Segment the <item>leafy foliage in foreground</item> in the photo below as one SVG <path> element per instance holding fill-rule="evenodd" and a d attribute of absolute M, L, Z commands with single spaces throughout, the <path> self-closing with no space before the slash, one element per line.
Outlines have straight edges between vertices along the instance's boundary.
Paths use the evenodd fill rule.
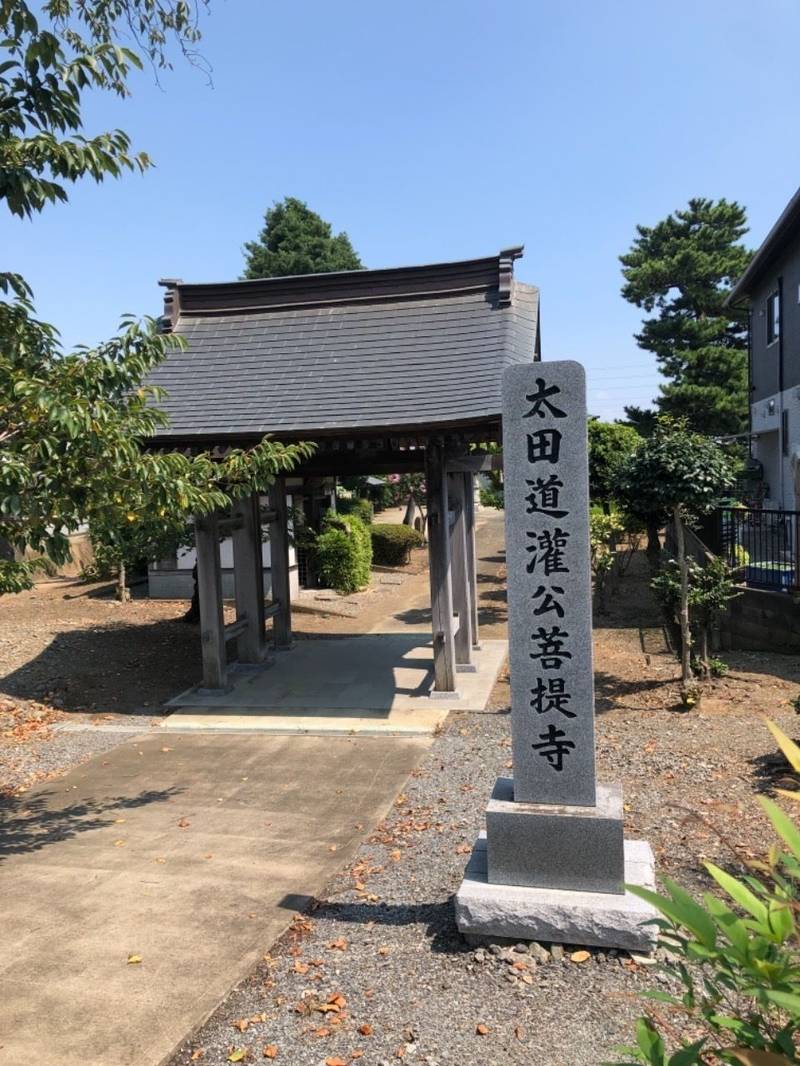
<path fill-rule="evenodd" d="M 683 989 L 676 996 L 660 989 L 646 994 L 657 1006 L 637 1024 L 636 1045 L 619 1049 L 629 1058 L 615 1066 L 643 1063 L 652 1066 L 709 1066 L 713 1063 L 739 1063 L 745 1066 L 785 1066 L 799 1062 L 797 1046 L 800 1029 L 800 945 L 798 941 L 797 909 L 800 896 L 800 828 L 773 800 L 763 797 L 759 801 L 781 842 L 773 845 L 763 861 L 749 863 L 750 872 L 738 878 L 710 862 L 704 865 L 722 893 L 705 895 L 700 903 L 672 881 L 664 879 L 664 895 L 629 885 L 630 890 L 655 905 L 660 913 L 660 942 L 672 955 L 664 968 Z M 768 725 L 794 770 L 800 773 L 800 749 L 771 721 Z M 681 1042 L 674 1037 L 679 1025 L 699 1036 L 691 1042 Z M 798 802 L 800 793 L 782 791 L 781 795 Z M 681 1046 L 668 1053 L 667 1040 Z"/>
<path fill-rule="evenodd" d="M 95 349 L 60 355 L 55 329 L 34 319 L 25 297 L 0 302 L 0 456 L 0 538 L 20 552 L 32 550 L 61 565 L 69 559 L 69 534 L 85 523 L 108 529 L 145 522 L 165 532 L 184 522 L 187 515 L 228 508 L 234 498 L 267 486 L 277 473 L 289 469 L 312 452 L 311 444 L 285 445 L 266 439 L 248 450 L 233 450 L 220 462 L 205 454 L 194 456 L 143 451 L 142 445 L 165 421 L 156 405 L 161 392 L 141 383 L 152 368 L 182 341 L 176 336 L 159 334 L 153 321 L 125 321 L 118 336 Z M 37 563 L 0 558 L 0 593 L 29 588 Z"/>
<path fill-rule="evenodd" d="M 24 0 L 0 0 L 0 195 L 14 215 L 29 217 L 50 203 L 67 201 L 67 186 L 86 176 L 100 182 L 106 177 L 117 177 L 125 170 L 144 170 L 152 164 L 145 153 L 132 153 L 129 137 L 119 129 L 88 136 L 83 135 L 83 95 L 90 90 L 110 91 L 121 97 L 128 95 L 128 80 L 132 70 L 141 68 L 143 56 L 157 69 L 170 67 L 166 48 L 172 39 L 184 54 L 196 60 L 193 50 L 199 38 L 198 17 L 202 5 L 190 0 L 45 0 L 39 18 Z"/>

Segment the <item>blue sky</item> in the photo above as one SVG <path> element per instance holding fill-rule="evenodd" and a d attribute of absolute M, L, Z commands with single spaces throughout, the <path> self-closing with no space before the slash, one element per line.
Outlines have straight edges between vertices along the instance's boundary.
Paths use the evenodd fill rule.
<path fill-rule="evenodd" d="M 4 265 L 23 273 L 35 289 L 39 315 L 60 327 L 65 344 L 97 342 L 114 332 L 121 313 L 160 313 L 162 275 L 200 281 L 234 279 L 242 272 L 242 243 L 258 233 L 266 205 L 286 195 L 298 196 L 350 236 L 367 267 L 470 258 L 523 242 L 527 248 L 516 275 L 541 287 L 543 357 L 578 359 L 588 367 L 590 411 L 605 417 L 621 416 L 624 403 L 649 403 L 658 380 L 651 358 L 632 340 L 641 314 L 621 299 L 618 255 L 628 248 L 637 223 L 651 224 L 695 195 L 737 199 L 749 209 L 752 242 L 757 245 L 800 182 L 800 61 L 800 6 L 793 0 L 605 1 L 479 3 L 472 0 L 276 4 L 270 0 L 212 0 L 201 51 L 213 68 L 213 86 L 179 60 L 158 86 L 149 70 L 135 79 L 133 99 L 94 98 L 87 110 L 89 131 L 121 126 L 156 160 L 156 170 L 100 186 L 84 183 L 73 190 L 70 205 L 52 208 L 30 222 L 3 219 Z"/>

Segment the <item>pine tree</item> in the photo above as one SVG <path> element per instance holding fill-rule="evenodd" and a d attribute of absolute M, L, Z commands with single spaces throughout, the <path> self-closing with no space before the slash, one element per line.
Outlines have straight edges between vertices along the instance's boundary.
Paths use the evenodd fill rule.
<path fill-rule="evenodd" d="M 269 208 L 265 215 L 265 224 L 257 240 L 246 243 L 244 247 L 246 258 L 244 277 L 250 279 L 363 269 L 363 265 L 344 231 L 333 236 L 332 227 L 302 201 L 292 197 L 288 197 Z"/>
<path fill-rule="evenodd" d="M 748 227 L 744 208 L 736 202 L 695 198 L 685 210 L 677 211 L 651 228 L 639 225 L 630 252 L 620 257 L 626 282 L 621 292 L 625 299 L 648 312 L 659 312 L 646 320 L 636 339 L 640 347 L 654 354 L 660 370 L 668 379 L 655 402 L 659 413 L 686 418 L 693 429 L 713 436 L 746 432 L 748 415 L 746 314 L 723 306 L 732 283 L 744 272 L 752 254 L 740 241 Z M 651 412 L 625 408 L 633 423 L 653 417 Z"/>

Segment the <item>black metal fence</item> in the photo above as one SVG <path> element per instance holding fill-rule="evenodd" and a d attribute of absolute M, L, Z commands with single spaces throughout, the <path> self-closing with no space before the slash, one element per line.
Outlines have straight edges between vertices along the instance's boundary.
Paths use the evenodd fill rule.
<path fill-rule="evenodd" d="M 717 509 L 705 518 L 698 533 L 710 550 L 724 559 L 729 566 L 736 569 L 742 581 L 749 586 L 789 591 L 800 589 L 800 511 L 763 510 L 759 508 L 725 507 Z"/>

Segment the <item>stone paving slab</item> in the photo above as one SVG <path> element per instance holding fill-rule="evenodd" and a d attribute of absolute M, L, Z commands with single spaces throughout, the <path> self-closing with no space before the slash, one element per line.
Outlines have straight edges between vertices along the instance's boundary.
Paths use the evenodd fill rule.
<path fill-rule="evenodd" d="M 4 903 L 3 950 L 0 959 L 0 1066 L 29 1062 L 59 1066 L 160 1066 L 287 927 L 293 916 L 354 853 L 360 841 L 383 816 L 428 744 L 424 739 L 170 735 L 158 734 L 133 739 L 5 805 L 0 826 L 0 893 Z M 141 955 L 142 963 L 128 964 L 129 955 Z"/>
<path fill-rule="evenodd" d="M 476 673 L 458 673 L 458 694 L 433 695 L 433 655 L 430 637 L 417 633 L 382 633 L 331 639 L 300 641 L 290 651 L 278 653 L 272 664 L 260 670 L 231 671 L 232 690 L 219 694 L 190 689 L 167 704 L 176 710 L 163 723 L 164 730 L 249 730 L 282 733 L 336 733 L 423 735 L 435 731 L 450 710 L 484 710 L 507 655 L 506 640 L 486 640 L 474 654 Z"/>

